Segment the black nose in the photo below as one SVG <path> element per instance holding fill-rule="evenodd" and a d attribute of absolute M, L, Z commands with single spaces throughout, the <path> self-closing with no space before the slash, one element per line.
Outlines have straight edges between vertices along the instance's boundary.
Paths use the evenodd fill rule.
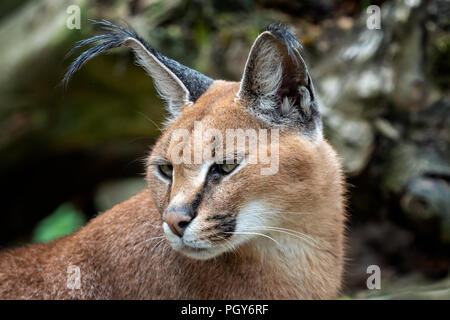
<path fill-rule="evenodd" d="M 191 221 L 192 221 L 193 217 L 186 212 L 182 210 L 172 210 L 167 212 L 165 219 L 165 221 L 168 225 L 172 231 L 174 233 L 180 237 L 182 237 L 184 233 L 185 230 Z"/>

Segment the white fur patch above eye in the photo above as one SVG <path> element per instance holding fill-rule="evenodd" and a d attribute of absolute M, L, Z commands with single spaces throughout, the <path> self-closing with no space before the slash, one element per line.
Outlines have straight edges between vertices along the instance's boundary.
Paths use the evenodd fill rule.
<path fill-rule="evenodd" d="M 212 164 L 212 163 L 207 162 L 209 163 L 204 163 L 201 167 L 196 177 L 194 178 L 192 182 L 194 186 L 198 187 L 204 183 L 205 183 L 207 175 L 209 171 Z"/>

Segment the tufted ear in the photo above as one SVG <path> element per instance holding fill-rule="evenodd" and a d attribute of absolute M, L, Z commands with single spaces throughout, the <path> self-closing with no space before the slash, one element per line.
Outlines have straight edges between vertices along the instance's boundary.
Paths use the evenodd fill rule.
<path fill-rule="evenodd" d="M 149 74 L 153 78 L 155 86 L 159 94 L 167 103 L 167 108 L 171 115 L 175 118 L 180 114 L 184 106 L 192 104 L 206 91 L 213 81 L 212 79 L 173 60 L 166 57 L 146 43 L 135 31 L 126 29 L 104 20 L 98 21 L 90 20 L 95 24 L 101 25 L 108 33 L 96 36 L 79 42 L 69 53 L 70 54 L 76 50 L 90 44 L 97 43 L 96 45 L 83 52 L 70 66 L 62 81 L 66 85 L 73 74 L 83 66 L 87 61 L 96 56 L 111 49 L 122 46 L 129 47 L 134 51 L 138 62 Z"/>
<path fill-rule="evenodd" d="M 305 63 L 300 53 L 301 45 L 293 33 L 277 24 L 272 24 L 255 40 L 248 57 L 237 98 L 256 115 L 269 124 L 283 128 L 298 128 L 304 133 L 311 136 L 322 136 L 322 124 L 312 82 Z"/>

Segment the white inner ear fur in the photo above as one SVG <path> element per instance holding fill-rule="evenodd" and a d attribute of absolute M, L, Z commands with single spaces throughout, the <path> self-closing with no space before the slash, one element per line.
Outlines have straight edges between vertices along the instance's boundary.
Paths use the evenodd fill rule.
<path fill-rule="evenodd" d="M 283 68 L 282 64 L 279 60 L 280 58 L 274 50 L 268 46 L 262 49 L 261 55 L 258 55 L 255 71 L 256 76 L 253 80 L 255 85 L 260 89 L 259 99 L 259 108 L 263 110 L 270 110 L 276 107 L 277 99 L 277 93 L 280 88 L 283 75 Z"/>
<path fill-rule="evenodd" d="M 251 49 L 246 65 L 240 89 L 236 97 L 239 99 L 245 86 L 249 76 L 253 77 L 250 81 L 253 85 L 253 90 L 258 91 L 258 109 L 269 111 L 276 107 L 276 104 L 281 102 L 281 111 L 282 115 L 288 117 L 293 113 L 298 112 L 294 106 L 294 102 L 286 96 L 279 101 L 278 92 L 282 84 L 284 70 L 282 62 L 283 57 L 277 46 L 272 40 L 273 36 L 268 32 L 263 32 L 257 39 Z M 311 98 L 308 89 L 300 85 L 298 89 L 302 98 L 300 102 L 300 106 L 306 114 L 310 114 L 310 108 Z M 246 73 L 250 64 L 254 65 L 250 75 Z"/>
<path fill-rule="evenodd" d="M 132 48 L 136 55 L 136 60 L 139 65 L 141 65 L 154 80 L 155 87 L 158 93 L 167 103 L 167 108 L 171 115 L 175 118 L 180 114 L 184 106 L 192 104 L 190 101 L 190 96 L 189 92 L 185 86 L 177 76 L 153 55 L 138 41 L 130 37 L 124 41 L 124 45 Z"/>
<path fill-rule="evenodd" d="M 283 118 L 288 119 L 294 119 L 298 118 L 300 109 L 307 117 L 311 116 L 311 108 L 312 98 L 310 92 L 305 86 L 299 85 L 298 90 L 301 98 L 299 102 L 299 106 L 296 106 L 292 98 L 286 97 L 280 97 L 278 94 L 282 84 L 284 72 L 291 70 L 284 70 L 282 62 L 284 58 L 282 53 L 279 48 L 274 37 L 271 33 L 266 31 L 260 34 L 254 43 L 250 51 L 246 64 L 238 93 L 234 101 L 245 98 L 244 90 L 251 89 L 257 96 L 255 101 L 253 101 L 257 113 L 261 112 L 258 116 L 265 120 L 272 121 L 266 117 L 280 103 L 280 111 Z M 311 136 L 313 140 L 322 141 L 322 126 L 317 122 L 316 130 Z M 306 65 L 299 53 L 297 51 L 299 62 L 306 73 Z M 252 87 L 248 88 L 251 83 Z"/>
<path fill-rule="evenodd" d="M 248 58 L 246 64 L 239 91 L 237 95 L 238 100 L 240 98 L 244 87 L 249 76 L 254 77 L 252 80 L 253 85 L 258 88 L 259 100 L 261 109 L 270 109 L 274 107 L 276 96 L 281 85 L 283 73 L 282 58 L 273 42 L 267 39 L 268 37 L 273 38 L 273 36 L 267 31 L 259 35 L 252 47 Z M 251 72 L 252 74 L 248 75 L 249 64 L 253 64 L 254 68 Z"/>

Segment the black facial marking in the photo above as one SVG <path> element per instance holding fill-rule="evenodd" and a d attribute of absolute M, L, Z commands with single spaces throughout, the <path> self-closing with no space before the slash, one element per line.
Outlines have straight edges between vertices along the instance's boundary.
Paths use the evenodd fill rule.
<path fill-rule="evenodd" d="M 227 219 L 230 217 L 227 215 L 223 215 L 224 214 L 220 215 L 214 215 L 209 217 L 204 220 L 208 221 L 222 221 Z"/>
<path fill-rule="evenodd" d="M 221 179 L 222 177 L 227 175 L 231 173 L 234 169 L 230 171 L 226 172 L 224 170 L 222 167 L 223 164 L 217 163 L 216 163 L 211 166 L 206 178 L 206 182 L 208 183 L 209 182 L 218 183 Z"/>
<path fill-rule="evenodd" d="M 196 217 L 198 213 L 198 209 L 201 203 L 203 196 L 203 190 L 201 190 L 196 196 L 194 200 L 191 204 L 192 219 Z"/>
<path fill-rule="evenodd" d="M 219 165 L 215 164 L 213 165 L 212 165 L 207 175 L 206 180 L 207 182 L 211 182 L 216 183 L 220 181 L 223 175 Z"/>
<path fill-rule="evenodd" d="M 236 221 L 235 217 L 231 216 L 229 221 L 226 222 L 219 225 L 218 224 L 218 229 L 222 229 L 221 230 L 223 234 L 223 237 L 227 238 L 232 236 L 231 231 L 232 233 L 235 229 L 236 225 Z"/>
<path fill-rule="evenodd" d="M 236 225 L 236 219 L 233 215 L 229 214 L 231 215 L 221 215 L 222 218 L 219 219 L 222 220 L 222 221 L 204 230 L 207 231 L 212 231 L 215 233 L 207 239 L 215 242 L 219 242 L 229 238 L 232 236 L 232 232 L 234 232 Z M 210 218 L 212 218 L 211 220 L 217 219 L 219 216 L 217 215 Z"/>

